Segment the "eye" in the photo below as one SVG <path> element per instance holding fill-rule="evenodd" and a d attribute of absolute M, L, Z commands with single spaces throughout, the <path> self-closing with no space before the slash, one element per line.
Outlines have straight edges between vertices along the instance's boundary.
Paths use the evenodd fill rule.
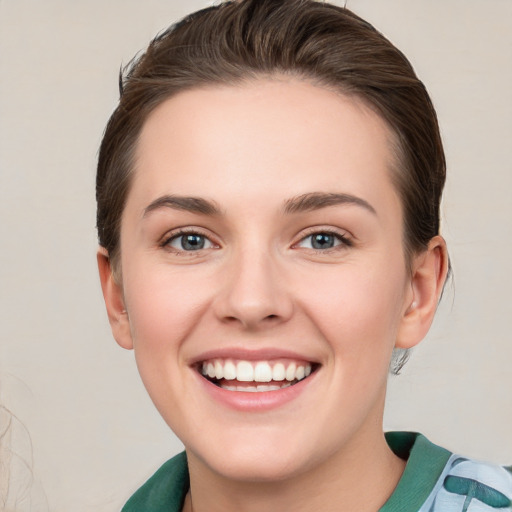
<path fill-rule="evenodd" d="M 213 247 L 213 243 L 205 236 L 201 234 L 192 232 L 185 233 L 179 233 L 171 237 L 165 244 L 167 246 L 179 251 L 198 251 L 204 249 L 208 249 Z"/>
<path fill-rule="evenodd" d="M 320 232 L 315 232 L 303 238 L 296 246 L 316 250 L 326 250 L 334 248 L 341 245 L 348 246 L 352 245 L 349 239 L 340 234 L 336 233 L 322 231 Z"/>

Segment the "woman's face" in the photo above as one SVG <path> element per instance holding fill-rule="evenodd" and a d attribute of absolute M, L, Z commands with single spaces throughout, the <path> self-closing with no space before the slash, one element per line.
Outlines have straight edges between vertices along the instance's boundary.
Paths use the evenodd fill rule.
<path fill-rule="evenodd" d="M 121 234 L 122 287 L 130 334 L 117 339 L 125 347 L 134 347 L 138 368 L 150 395 L 162 416 L 183 442 L 191 460 L 227 477 L 256 480 L 285 478 L 332 459 L 382 434 L 382 414 L 389 360 L 412 293 L 404 259 L 402 206 L 390 179 L 392 163 L 389 132 L 382 120 L 359 101 L 295 79 L 254 81 L 237 87 L 220 86 L 184 92 L 161 104 L 145 122 L 138 146 L 134 179 L 122 219 Z"/>

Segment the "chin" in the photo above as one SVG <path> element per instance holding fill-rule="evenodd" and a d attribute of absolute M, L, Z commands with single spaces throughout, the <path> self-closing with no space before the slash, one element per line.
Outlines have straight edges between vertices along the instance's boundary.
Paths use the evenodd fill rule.
<path fill-rule="evenodd" d="M 308 458 L 308 454 L 304 447 L 304 443 L 297 442 L 292 444 L 286 443 L 282 435 L 273 439 L 267 433 L 261 432 L 242 442 L 234 440 L 223 442 L 219 440 L 215 447 L 197 451 L 187 448 L 187 453 L 194 453 L 196 458 L 200 459 L 210 470 L 224 478 L 234 481 L 245 482 L 274 482 L 286 480 L 303 473 L 314 464 L 313 459 L 317 458 L 318 454 L 312 453 Z"/>
<path fill-rule="evenodd" d="M 302 472 L 300 469 L 300 461 L 283 460 L 276 457 L 276 452 L 271 456 L 263 456 L 260 454 L 255 454 L 251 457 L 246 456 L 242 457 L 238 455 L 231 457 L 226 456 L 222 462 L 211 469 L 225 478 L 243 482 L 262 483 L 283 481 L 291 478 Z"/>

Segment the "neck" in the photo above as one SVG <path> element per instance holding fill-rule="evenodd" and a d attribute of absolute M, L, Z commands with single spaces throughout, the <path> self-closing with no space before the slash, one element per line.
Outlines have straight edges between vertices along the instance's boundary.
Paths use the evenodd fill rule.
<path fill-rule="evenodd" d="M 325 512 L 375 512 L 383 506 L 397 485 L 405 467 L 405 462 L 395 456 L 389 448 L 381 431 L 380 435 L 369 441 L 367 436 L 360 436 L 361 440 L 355 439 L 351 446 L 305 472 L 277 482 L 259 482 L 235 481 L 223 477 L 213 472 L 192 455 L 188 453 L 191 482 L 191 490 L 185 503 L 184 512 L 259 512 L 263 510 L 270 512 L 309 512 L 313 510 L 321 510 Z"/>

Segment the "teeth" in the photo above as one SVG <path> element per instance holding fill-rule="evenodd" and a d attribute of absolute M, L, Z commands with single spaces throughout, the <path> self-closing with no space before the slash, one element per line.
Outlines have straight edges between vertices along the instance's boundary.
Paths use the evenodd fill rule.
<path fill-rule="evenodd" d="M 285 374 L 287 382 L 288 381 L 292 381 L 295 379 L 296 367 L 295 363 L 291 363 L 288 367 Z"/>
<path fill-rule="evenodd" d="M 291 386 L 291 383 L 287 383 L 280 385 L 269 385 L 247 386 L 241 386 L 221 385 L 222 388 L 229 391 L 248 392 L 262 392 L 275 391 L 286 388 Z"/>
<path fill-rule="evenodd" d="M 250 382 L 254 381 L 254 370 L 252 364 L 246 361 L 239 361 L 236 368 L 237 372 L 237 380 L 244 382 Z"/>
<path fill-rule="evenodd" d="M 227 361 L 224 366 L 224 378 L 227 380 L 232 380 L 236 379 L 237 375 L 237 370 L 233 362 L 229 361 Z"/>
<path fill-rule="evenodd" d="M 217 359 L 213 360 L 202 362 L 201 373 L 211 379 L 244 382 L 252 382 L 265 383 L 286 381 L 284 385 L 288 386 L 294 381 L 299 381 L 310 375 L 312 371 L 312 366 L 308 363 L 303 363 L 291 362 L 287 363 L 262 361 L 252 362 L 244 360 L 235 361 L 231 360 Z M 223 386 L 225 389 L 249 391 L 255 390 L 273 390 L 280 389 L 285 386 L 271 385 L 264 386 L 252 386 L 250 390 L 246 387 L 241 389 L 235 385 Z"/>
<path fill-rule="evenodd" d="M 270 366 L 267 362 L 258 362 L 255 367 L 254 374 L 254 380 L 258 382 L 270 382 L 272 379 L 272 370 Z"/>
<path fill-rule="evenodd" d="M 277 390 L 281 389 L 281 386 L 275 385 L 259 385 L 256 387 L 258 392 L 274 391 Z"/>
<path fill-rule="evenodd" d="M 215 364 L 215 378 L 218 379 L 222 379 L 224 375 L 223 368 L 223 366 L 220 361 L 216 361 Z"/>
<path fill-rule="evenodd" d="M 285 379 L 286 371 L 284 366 L 282 363 L 278 363 L 273 367 L 272 372 L 272 380 L 277 381 L 282 381 Z"/>

